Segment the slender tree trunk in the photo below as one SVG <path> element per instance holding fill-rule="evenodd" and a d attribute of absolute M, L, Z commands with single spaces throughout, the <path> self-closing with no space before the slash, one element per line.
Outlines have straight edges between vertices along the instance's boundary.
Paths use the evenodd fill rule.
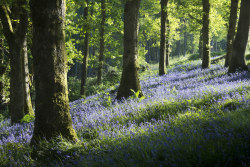
<path fill-rule="evenodd" d="M 40 140 L 44 139 L 49 140 L 60 135 L 64 138 L 73 141 L 77 140 L 76 134 L 72 126 L 72 122 L 69 110 L 69 106 L 67 82 L 67 60 L 65 48 L 65 36 L 64 32 L 65 10 L 65 0 L 31 0 L 30 5 L 33 24 L 33 44 L 34 70 L 34 75 L 36 91 L 35 110 L 35 124 L 33 136 L 31 141 L 31 145 L 35 145 L 39 143 Z"/>
<path fill-rule="evenodd" d="M 166 49 L 166 26 L 167 12 L 167 8 L 168 0 L 161 0 L 161 35 L 160 48 L 160 52 L 159 69 L 159 75 L 164 75 L 166 73 L 165 70 L 165 65 Z"/>
<path fill-rule="evenodd" d="M 203 52 L 203 40 L 202 35 L 203 37 L 202 32 L 202 28 L 200 32 L 199 45 L 199 57 L 202 58 Z"/>
<path fill-rule="evenodd" d="M 227 52 L 225 60 L 225 67 L 228 67 L 229 65 L 230 60 L 232 56 L 233 47 L 233 43 L 236 32 L 237 15 L 238 4 L 239 0 L 231 0 L 231 6 L 229 22 L 229 27 L 227 37 Z"/>
<path fill-rule="evenodd" d="M 85 96 L 86 92 L 86 86 L 87 74 L 87 70 L 89 54 L 89 28 L 90 27 L 86 26 L 86 31 L 84 37 L 84 41 L 83 58 L 83 63 L 82 72 L 81 87 L 80 94 L 81 96 Z M 88 19 L 88 0 L 86 0 L 87 4 L 87 5 L 84 9 L 84 20 L 86 21 L 86 25 L 88 25 L 87 21 Z"/>
<path fill-rule="evenodd" d="M 165 64 L 167 68 L 169 66 L 169 62 L 170 50 L 170 22 L 168 17 L 168 13 L 167 15 L 167 18 L 166 23 L 167 21 L 166 30 L 167 28 L 166 42 L 166 64 Z"/>
<path fill-rule="evenodd" d="M 237 71 L 235 70 L 248 70 L 245 59 L 245 52 L 248 40 L 249 29 L 250 23 L 250 1 L 248 0 L 242 0 L 241 3 L 240 14 L 237 31 L 233 45 L 233 50 L 231 59 L 229 67 L 228 73 L 233 73 Z"/>
<path fill-rule="evenodd" d="M 209 18 L 210 4 L 209 0 L 202 0 L 203 8 L 203 33 L 202 31 L 203 39 L 203 50 L 202 63 L 202 67 L 203 69 L 208 68 L 210 68 L 210 50 L 209 33 Z"/>
<path fill-rule="evenodd" d="M 29 72 L 28 63 L 27 46 L 27 40 L 25 39 L 24 43 L 24 47 L 22 49 L 22 53 L 21 51 L 22 57 L 22 62 L 23 74 L 22 79 L 23 79 L 22 83 L 23 81 L 24 99 L 24 114 L 34 115 L 34 111 L 33 111 L 31 99 L 30 95 L 30 91 L 29 87 L 30 85 Z"/>
<path fill-rule="evenodd" d="M 123 67 L 122 76 L 119 88 L 117 94 L 117 99 L 121 99 L 122 97 L 126 98 L 132 95 L 134 93 L 130 90 L 136 91 L 134 92 L 140 91 L 140 95 L 138 96 L 142 96 L 142 95 L 138 74 L 138 67 L 137 63 L 138 49 L 138 40 L 139 20 L 138 22 L 139 14 L 140 0 L 135 0 L 131 1 L 127 1 L 125 5 L 124 14 L 124 48 L 123 63 Z"/>
<path fill-rule="evenodd" d="M 188 35 L 185 29 L 184 33 L 184 37 L 183 50 L 183 56 L 186 56 L 187 45 L 187 41 Z M 186 30 L 186 26 L 184 26 L 185 28 Z"/>
<path fill-rule="evenodd" d="M 0 41 L 1 42 L 0 45 L 0 111 L 5 100 L 3 99 L 5 99 L 4 96 L 5 92 L 4 94 L 4 75 L 6 71 L 6 67 L 7 68 L 4 62 L 4 48 L 3 50 L 4 45 L 4 41 L 2 38 Z"/>
<path fill-rule="evenodd" d="M 104 31 L 106 16 L 106 9 L 105 9 L 106 7 L 105 2 L 106 4 L 105 0 L 101 0 L 101 6 L 102 18 L 100 32 L 100 53 L 99 58 L 98 71 L 97 80 L 98 84 L 100 84 L 102 79 L 103 68 L 104 54 Z"/>
<path fill-rule="evenodd" d="M 25 114 L 24 109 L 25 106 L 24 99 L 24 72 L 23 60 L 25 52 L 24 52 L 26 45 L 25 40 L 26 42 L 26 38 L 28 23 L 28 12 L 26 8 L 27 3 L 26 0 L 19 0 L 14 4 L 16 12 L 14 11 L 20 21 L 17 26 L 13 27 L 12 24 L 7 5 L 1 5 L 0 15 L 3 27 L 3 31 L 6 39 L 9 46 L 10 54 L 10 64 L 11 68 L 10 75 L 10 105 L 9 105 L 11 120 L 12 123 L 17 123 L 22 119 Z"/>

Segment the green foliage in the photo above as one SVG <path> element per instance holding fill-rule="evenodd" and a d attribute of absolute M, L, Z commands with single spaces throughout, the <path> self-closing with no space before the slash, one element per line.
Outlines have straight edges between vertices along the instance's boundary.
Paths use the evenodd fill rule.
<path fill-rule="evenodd" d="M 29 123 L 34 121 L 35 120 L 35 116 L 34 115 L 30 115 L 29 114 L 25 115 L 21 120 L 21 123 Z"/>
<path fill-rule="evenodd" d="M 1 113 L 0 116 L 0 122 L 2 122 L 5 118 Z"/>
<path fill-rule="evenodd" d="M 8 143 L 4 146 L 2 146 L 4 151 L 1 151 L 0 154 L 0 166 L 16 166 L 23 167 L 32 166 L 33 162 L 34 164 L 34 159 L 31 158 L 31 152 L 32 150 L 30 146 L 29 145 L 25 145 L 18 143 Z"/>
<path fill-rule="evenodd" d="M 105 93 L 104 96 L 103 101 L 104 99 L 103 105 L 107 107 L 111 106 L 112 102 L 112 101 L 111 97 L 109 93 Z"/>
<path fill-rule="evenodd" d="M 138 99 L 140 101 L 146 98 L 144 97 L 146 96 L 141 96 L 139 95 L 143 92 L 139 91 L 136 92 L 132 89 L 129 90 L 132 91 L 134 95 L 132 96 L 131 97 L 131 98 Z"/>

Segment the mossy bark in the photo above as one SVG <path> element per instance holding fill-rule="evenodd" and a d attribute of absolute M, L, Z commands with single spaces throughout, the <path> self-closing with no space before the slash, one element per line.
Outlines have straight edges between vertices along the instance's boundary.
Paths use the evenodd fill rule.
<path fill-rule="evenodd" d="M 106 16 L 106 3 L 105 5 L 106 1 L 105 0 L 101 0 L 101 8 L 102 18 L 100 30 L 100 51 L 99 60 L 98 69 L 97 80 L 98 84 L 100 84 L 102 79 L 103 68 L 104 54 L 104 49 L 105 45 L 104 40 L 104 31 Z"/>
<path fill-rule="evenodd" d="M 245 52 L 248 40 L 249 29 L 250 23 L 250 1 L 248 0 L 242 0 L 241 3 L 240 11 L 240 15 L 238 24 L 237 31 L 233 45 L 233 49 L 232 56 L 229 67 L 228 73 L 233 73 L 237 71 L 235 70 L 248 70 L 248 66 L 246 64 L 245 56 Z"/>
<path fill-rule="evenodd" d="M 24 67 L 23 60 L 25 52 L 26 46 L 26 36 L 28 24 L 28 20 L 27 1 L 25 0 L 20 0 L 12 5 L 13 9 L 12 14 L 13 18 L 10 17 L 9 7 L 5 4 L 0 5 L 1 10 L 0 11 L 0 15 L 3 27 L 3 31 L 6 39 L 9 46 L 10 54 L 10 64 L 11 68 L 10 73 L 10 102 L 9 109 L 12 123 L 18 123 L 22 119 L 25 114 L 24 109 L 25 102 L 24 97 L 25 93 L 24 88 Z M 18 24 L 12 22 L 12 19 L 18 19 L 20 20 Z"/>
<path fill-rule="evenodd" d="M 140 0 L 135 0 L 131 1 L 127 1 L 125 5 L 124 14 L 124 47 L 123 64 L 123 68 L 121 80 L 118 90 L 116 99 L 121 99 L 122 97 L 126 98 L 134 94 L 131 90 L 136 91 L 134 92 L 140 91 L 140 95 L 138 96 L 142 96 L 142 95 L 138 74 L 137 56 L 138 54 L 138 39 L 139 21 L 138 23 L 139 14 Z"/>
<path fill-rule="evenodd" d="M 44 139 L 49 140 L 60 135 L 62 137 L 72 141 L 77 141 L 77 136 L 72 126 L 72 122 L 69 110 L 69 106 L 67 82 L 67 66 L 66 62 L 67 60 L 65 48 L 65 36 L 64 32 L 65 12 L 65 0 L 42 0 L 44 1 L 36 0 L 31 0 L 30 5 L 33 24 L 33 44 L 34 70 L 34 76 L 36 92 L 35 109 L 35 124 L 33 136 L 31 142 L 32 145 L 39 143 L 39 140 Z"/>
<path fill-rule="evenodd" d="M 202 67 L 203 69 L 208 68 L 210 68 L 210 46 L 209 29 L 209 18 L 210 4 L 209 0 L 202 0 L 203 10 L 203 19 L 202 36 L 203 42 L 202 63 Z"/>
<path fill-rule="evenodd" d="M 230 60 L 232 56 L 233 46 L 233 42 L 235 37 L 236 31 L 237 15 L 238 4 L 239 0 L 231 0 L 230 16 L 229 21 L 229 26 L 227 38 L 227 52 L 225 60 L 225 67 L 228 67 L 229 65 Z"/>
<path fill-rule="evenodd" d="M 89 26 L 86 25 L 88 25 L 87 20 L 88 22 L 88 0 L 86 0 L 87 4 L 87 5 L 84 9 L 84 19 L 86 24 L 84 28 L 85 28 L 84 40 L 83 53 L 83 59 L 82 72 L 81 85 L 80 94 L 81 96 L 85 96 L 86 94 L 86 89 L 87 73 L 88 62 L 89 54 Z"/>
<path fill-rule="evenodd" d="M 27 40 L 25 39 L 23 48 L 22 48 L 21 52 L 22 58 L 22 62 L 23 74 L 22 78 L 24 94 L 24 112 L 25 116 L 26 114 L 30 115 L 34 115 L 34 111 L 33 111 L 31 99 L 30 95 L 30 91 L 29 87 L 30 85 L 29 72 L 28 63 L 27 46 Z"/>
<path fill-rule="evenodd" d="M 1 42 L 0 45 L 0 109 L 1 111 L 1 106 L 2 106 L 5 100 L 4 99 L 4 75 L 6 71 L 7 67 L 5 63 L 4 62 L 4 51 L 3 49 L 4 43 L 2 38 L 0 41 Z"/>
<path fill-rule="evenodd" d="M 165 73 L 165 65 L 166 61 L 165 63 L 166 53 L 166 27 L 167 11 L 167 6 L 168 0 L 161 0 L 161 36 L 160 47 L 160 51 L 159 68 L 159 75 L 164 75 Z"/>

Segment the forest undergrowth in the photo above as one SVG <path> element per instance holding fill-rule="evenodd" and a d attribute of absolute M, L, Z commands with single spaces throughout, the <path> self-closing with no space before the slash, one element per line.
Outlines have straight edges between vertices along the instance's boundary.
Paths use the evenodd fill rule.
<path fill-rule="evenodd" d="M 73 124 L 80 141 L 74 144 L 60 138 L 48 142 L 44 141 L 33 153 L 29 144 L 33 131 L 33 121 L 19 124 L 11 125 L 9 118 L 0 122 L 0 166 L 124 166 L 195 166 L 250 166 L 250 160 L 250 91 L 250 72 L 238 72 L 234 74 L 227 75 L 228 69 L 219 64 L 212 65 L 210 69 L 202 70 L 200 60 L 187 63 L 183 63 L 168 69 L 167 75 L 159 76 L 153 73 L 142 76 L 140 81 L 144 97 L 138 98 L 136 91 L 133 97 L 119 101 L 114 100 L 116 93 L 113 88 L 101 93 L 71 102 L 70 105 Z"/>

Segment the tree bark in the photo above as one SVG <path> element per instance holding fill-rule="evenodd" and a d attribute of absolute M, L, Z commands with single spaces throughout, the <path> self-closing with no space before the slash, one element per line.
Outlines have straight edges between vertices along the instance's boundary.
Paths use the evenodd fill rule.
<path fill-rule="evenodd" d="M 84 19 L 86 24 L 84 25 L 86 26 L 84 38 L 84 42 L 83 57 L 83 63 L 82 72 L 81 87 L 80 94 L 81 96 L 85 96 L 86 92 L 86 86 L 87 74 L 87 70 L 89 54 L 89 27 L 87 22 L 88 18 L 88 0 L 86 0 L 87 4 L 87 5 L 84 9 Z"/>
<path fill-rule="evenodd" d="M 33 111 L 31 99 L 30 94 L 30 87 L 29 89 L 30 84 L 29 71 L 28 62 L 27 45 L 27 41 L 25 38 L 24 44 L 24 48 L 23 46 L 21 54 L 22 56 L 22 60 L 23 76 L 22 75 L 23 82 L 24 98 L 24 112 L 25 116 L 26 114 L 30 115 L 34 115 L 34 111 Z"/>
<path fill-rule="evenodd" d="M 242 0 L 241 3 L 240 11 L 240 15 L 238 25 L 237 31 L 233 45 L 233 49 L 232 56 L 229 67 L 228 73 L 233 73 L 237 71 L 235 70 L 248 70 L 245 59 L 245 52 L 248 40 L 249 29 L 250 23 L 250 1 L 248 0 Z"/>
<path fill-rule="evenodd" d="M 25 109 L 26 101 L 24 100 L 25 96 L 25 92 L 24 87 L 25 89 L 24 76 L 24 67 L 23 60 L 26 48 L 26 41 L 28 22 L 28 12 L 26 8 L 27 4 L 26 0 L 18 0 L 15 4 L 13 3 L 15 11 L 14 11 L 17 18 L 20 19 L 20 23 L 18 25 L 14 25 L 11 20 L 9 12 L 7 5 L 1 5 L 0 16 L 2 21 L 3 29 L 4 34 L 6 39 L 9 46 L 10 54 L 10 64 L 11 68 L 10 75 L 10 102 L 9 109 L 12 123 L 18 123 L 23 117 L 26 113 L 29 113 L 33 111 L 26 112 Z"/>
<path fill-rule="evenodd" d="M 238 4 L 239 0 L 231 0 L 230 19 L 229 17 L 229 26 L 227 38 L 227 52 L 225 60 L 225 67 L 228 67 L 229 65 L 230 60 L 232 56 L 233 47 L 233 43 L 236 32 L 237 15 Z"/>
<path fill-rule="evenodd" d="M 0 111 L 2 107 L 4 102 L 5 102 L 4 98 L 5 100 L 4 93 L 5 95 L 4 88 L 4 75 L 6 71 L 6 67 L 7 68 L 4 61 L 4 41 L 2 38 L 0 41 L 1 42 L 0 45 Z"/>
<path fill-rule="evenodd" d="M 187 45 L 188 35 L 185 29 L 184 33 L 184 37 L 183 50 L 183 56 L 186 56 L 187 49 Z M 186 30 L 186 25 L 185 28 Z"/>
<path fill-rule="evenodd" d="M 159 75 L 164 75 L 166 73 L 165 70 L 165 65 L 166 49 L 166 26 L 167 12 L 167 8 L 168 0 L 161 0 L 161 36 L 160 47 L 160 51 L 159 68 Z"/>
<path fill-rule="evenodd" d="M 124 47 L 123 64 L 123 68 L 121 80 L 119 88 L 117 94 L 117 99 L 121 99 L 122 97 L 126 98 L 132 95 L 134 93 L 130 90 L 132 90 L 136 92 L 140 92 L 139 96 L 143 96 L 142 95 L 138 74 L 138 67 L 137 63 L 138 49 L 138 40 L 139 20 L 138 22 L 139 14 L 140 0 L 134 0 L 132 1 L 126 1 L 124 12 Z"/>
<path fill-rule="evenodd" d="M 34 76 L 36 92 L 35 109 L 35 124 L 34 131 L 31 142 L 31 145 L 35 145 L 39 143 L 40 140 L 44 139 L 49 140 L 60 135 L 62 137 L 72 141 L 77 141 L 77 136 L 72 126 L 72 122 L 69 110 L 69 106 L 67 82 L 67 60 L 65 48 L 65 36 L 64 32 L 65 12 L 65 0 L 31 0 L 30 3 L 31 13 L 33 24 L 33 45 L 32 51 L 34 59 Z"/>
<path fill-rule="evenodd" d="M 210 4 L 209 0 L 202 0 L 203 10 L 203 26 L 202 30 L 203 40 L 203 50 L 202 63 L 202 67 L 203 69 L 208 68 L 210 68 L 210 50 L 209 33 L 209 18 Z"/>
<path fill-rule="evenodd" d="M 202 28 L 200 32 L 199 45 L 199 54 L 200 58 L 202 58 L 203 52 L 203 42 L 202 35 L 203 37 L 202 32 Z"/>
<path fill-rule="evenodd" d="M 167 20 L 166 23 L 167 23 L 166 27 L 167 31 L 166 40 L 166 64 L 165 62 L 166 67 L 169 67 L 169 63 L 170 49 L 170 23 L 168 18 L 168 14 L 167 16 Z"/>
<path fill-rule="evenodd" d="M 104 31 L 106 16 L 106 7 L 105 2 L 106 4 L 105 0 L 101 0 L 101 6 L 102 18 L 100 30 L 100 53 L 99 58 L 98 71 L 97 80 L 98 84 L 100 84 L 102 79 L 103 68 L 104 54 Z"/>

